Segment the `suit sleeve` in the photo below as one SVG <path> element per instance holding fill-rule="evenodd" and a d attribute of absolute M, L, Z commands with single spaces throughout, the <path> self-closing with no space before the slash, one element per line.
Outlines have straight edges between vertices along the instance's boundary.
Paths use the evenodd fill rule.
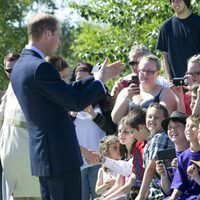
<path fill-rule="evenodd" d="M 105 95 L 105 91 L 100 82 L 95 80 L 91 77 L 87 79 L 78 81 L 78 82 L 70 84 L 66 84 L 65 82 L 61 80 L 59 75 L 55 68 L 51 65 L 48 63 L 42 63 L 37 69 L 34 76 L 34 85 L 36 90 L 42 95 L 57 104 L 61 106 L 66 108 L 68 110 L 75 111 L 77 112 L 82 110 L 89 105 L 95 102 L 96 102 Z"/>

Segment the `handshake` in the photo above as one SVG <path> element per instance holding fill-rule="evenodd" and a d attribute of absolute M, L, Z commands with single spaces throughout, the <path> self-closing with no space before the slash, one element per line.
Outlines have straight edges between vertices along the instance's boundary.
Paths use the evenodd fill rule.
<path fill-rule="evenodd" d="M 91 151 L 83 147 L 81 147 L 81 152 L 86 161 L 90 164 L 99 164 L 105 161 L 105 157 L 100 154 L 100 153 L 93 151 Z"/>

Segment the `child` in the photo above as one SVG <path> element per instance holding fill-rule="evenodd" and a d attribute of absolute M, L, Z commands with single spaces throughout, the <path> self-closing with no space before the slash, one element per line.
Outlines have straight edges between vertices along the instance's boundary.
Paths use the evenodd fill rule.
<path fill-rule="evenodd" d="M 102 164 L 102 166 L 99 170 L 98 172 L 98 176 L 95 190 L 98 195 L 102 194 L 109 189 L 114 185 L 116 179 L 117 173 L 114 172 L 107 168 Z M 118 160 L 120 159 L 120 155 L 119 146 L 120 145 L 119 140 L 116 136 L 106 136 L 108 137 L 104 137 L 100 142 L 100 151 L 101 155 L 106 156 L 112 159 Z"/>
<path fill-rule="evenodd" d="M 131 186 L 132 181 L 130 176 L 126 177 L 122 176 L 119 174 L 118 173 L 117 179 L 114 186 L 107 192 L 103 195 L 104 196 L 96 199 L 101 200 L 110 200 L 125 199 L 128 197 L 126 197 L 129 193 Z M 132 152 L 136 141 L 134 136 L 131 133 L 125 124 L 125 118 L 121 118 L 123 119 L 118 123 L 118 137 L 122 148 L 121 149 L 121 154 L 123 159 L 127 160 L 132 159 Z"/>
<path fill-rule="evenodd" d="M 191 172 L 191 164 L 193 167 L 193 162 L 190 160 L 199 161 L 200 161 L 200 146 L 197 139 L 199 128 L 200 120 L 200 116 L 195 115 L 191 115 L 193 116 L 188 117 L 186 123 L 185 134 L 186 138 L 190 143 L 190 148 L 185 151 L 179 156 L 178 161 L 178 166 L 173 179 L 171 188 L 174 189 L 172 194 L 169 199 L 170 200 L 174 200 L 180 197 L 181 195 L 180 199 L 189 200 L 196 200 L 198 196 L 200 193 L 200 187 L 190 175 L 192 175 Z M 188 174 L 187 172 L 188 169 Z M 199 176 L 199 171 L 198 174 Z M 189 177 L 188 175 L 189 172 Z"/>
<path fill-rule="evenodd" d="M 150 132 L 150 136 L 147 139 L 147 143 L 144 150 L 144 163 L 143 163 L 145 170 L 141 187 L 138 195 L 135 200 L 142 200 L 147 199 L 147 195 L 149 200 L 151 199 L 154 200 L 159 200 L 163 199 L 163 194 L 159 186 L 158 185 L 158 180 L 156 176 L 156 169 L 157 151 L 170 148 L 174 148 L 174 144 L 171 142 L 166 133 L 163 129 L 161 125 L 162 120 L 163 120 L 168 117 L 168 112 L 166 108 L 162 105 L 158 103 L 151 103 L 147 110 L 146 119 L 146 126 Z"/>
<path fill-rule="evenodd" d="M 169 139 L 175 144 L 176 156 L 177 158 L 175 158 L 176 160 L 182 152 L 189 148 L 189 143 L 186 139 L 184 131 L 185 131 L 185 127 L 187 116 L 186 114 L 178 111 L 174 111 L 170 116 L 170 117 L 163 120 L 162 122 L 162 126 L 163 128 L 168 134 Z M 172 167 L 174 168 L 166 169 L 162 162 L 158 161 L 156 161 L 156 169 L 157 173 L 161 176 L 161 187 L 163 192 L 167 195 L 171 195 L 171 183 L 174 175 L 174 171 L 176 171 L 172 169 L 176 169 L 174 165 Z"/>

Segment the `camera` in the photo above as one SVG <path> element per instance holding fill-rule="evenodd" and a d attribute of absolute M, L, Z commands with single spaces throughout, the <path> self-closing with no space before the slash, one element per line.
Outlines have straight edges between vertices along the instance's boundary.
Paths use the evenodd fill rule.
<path fill-rule="evenodd" d="M 179 86 L 186 85 L 185 80 L 185 78 L 181 77 L 177 78 L 173 78 L 173 80 L 172 81 L 175 86 Z"/>
<path fill-rule="evenodd" d="M 122 83 L 124 87 L 128 87 L 130 84 L 134 83 L 139 86 L 139 79 L 137 75 L 135 75 L 131 77 L 131 80 L 123 80 Z"/>
<path fill-rule="evenodd" d="M 166 149 L 158 151 L 157 154 L 157 159 L 163 162 L 164 166 L 165 164 L 166 169 L 171 168 L 171 162 L 175 157 L 176 159 L 176 152 L 174 148 L 169 148 L 171 149 Z"/>

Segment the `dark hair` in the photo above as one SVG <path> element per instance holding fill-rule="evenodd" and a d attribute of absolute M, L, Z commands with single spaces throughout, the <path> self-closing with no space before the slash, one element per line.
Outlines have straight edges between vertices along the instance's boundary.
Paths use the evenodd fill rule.
<path fill-rule="evenodd" d="M 183 0 L 185 4 L 187 7 L 188 8 L 190 8 L 191 2 L 191 0 Z M 172 1 L 173 0 L 170 0 L 170 4 Z"/>
<path fill-rule="evenodd" d="M 59 22 L 58 21 L 55 17 L 49 14 L 43 13 L 39 13 L 41 14 L 36 14 L 35 16 L 31 18 L 28 24 L 28 32 L 29 40 L 31 39 L 37 41 L 41 38 L 43 33 L 45 30 L 49 30 L 53 32 L 57 30 Z"/>
<path fill-rule="evenodd" d="M 83 69 L 83 71 L 87 71 L 87 72 L 91 73 L 92 69 L 93 69 L 93 65 L 89 63 L 83 62 L 79 63 L 75 66 L 75 67 L 72 72 L 72 74 L 69 80 L 71 82 L 76 80 L 76 77 L 77 69 L 81 68 L 79 69 Z"/>
<path fill-rule="evenodd" d="M 128 151 L 125 145 L 121 144 L 120 145 L 120 151 L 121 159 L 124 160 L 128 160 L 129 159 L 128 156 Z M 126 126 L 125 121 L 125 117 L 123 117 L 118 123 L 118 128 L 121 123 L 123 125 Z M 133 142 L 132 146 L 131 147 L 130 151 L 132 154 L 132 152 L 137 141 L 136 138 Z"/>
<path fill-rule="evenodd" d="M 49 56 L 47 57 L 46 58 L 47 62 L 53 65 L 54 65 L 58 72 L 59 70 L 59 72 L 66 68 L 70 68 L 69 67 L 67 63 L 62 57 L 58 56 Z"/>
<path fill-rule="evenodd" d="M 130 128 L 135 128 L 135 129 L 139 130 L 139 125 L 145 125 L 146 123 L 146 110 L 144 108 L 139 107 L 135 108 L 136 109 L 130 111 L 125 118 L 125 123 L 126 125 L 132 127 Z"/>
<path fill-rule="evenodd" d="M 19 59 L 20 55 L 21 54 L 15 53 L 8 53 L 4 58 L 4 65 L 5 65 L 7 61 L 17 61 Z"/>
<path fill-rule="evenodd" d="M 152 103 L 151 103 L 148 108 L 147 110 L 148 112 L 148 109 L 152 107 L 162 111 L 163 113 L 164 118 L 168 118 L 169 116 L 169 114 L 165 106 L 162 105 L 156 102 Z"/>

